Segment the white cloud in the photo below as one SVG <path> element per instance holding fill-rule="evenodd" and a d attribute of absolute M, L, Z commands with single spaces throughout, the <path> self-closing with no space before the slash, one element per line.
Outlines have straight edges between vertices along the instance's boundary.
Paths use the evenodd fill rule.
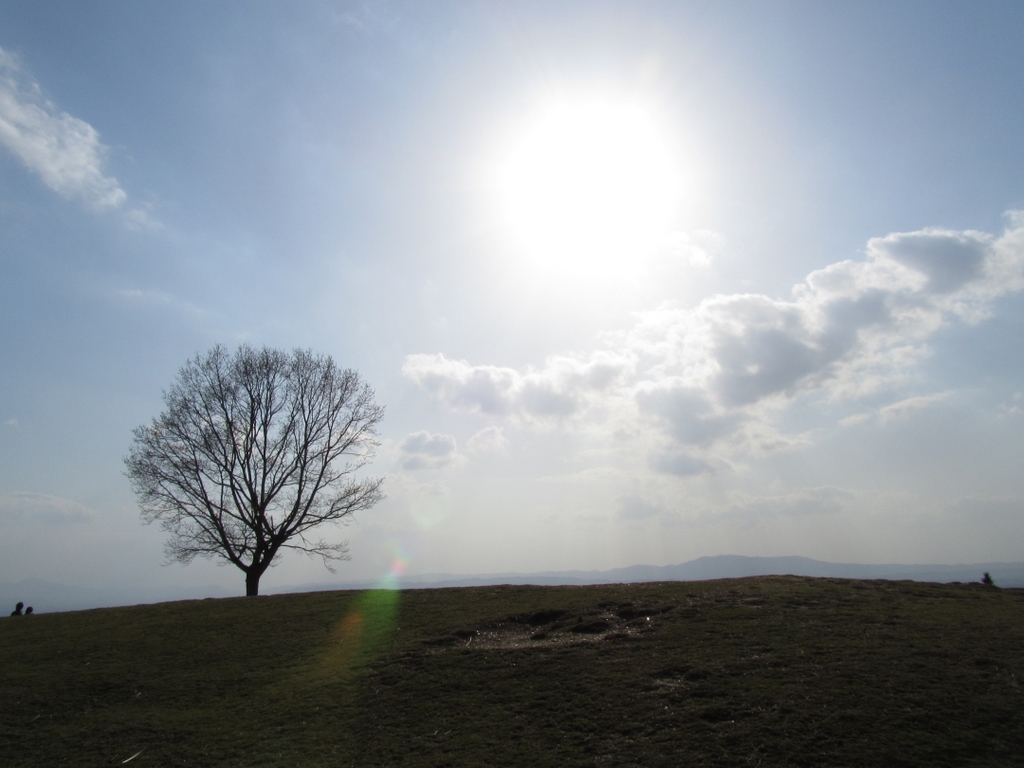
<path fill-rule="evenodd" d="M 838 425 L 845 427 L 850 427 L 865 423 L 871 419 L 871 414 L 862 413 L 852 415 L 839 420 Z"/>
<path fill-rule="evenodd" d="M 926 342 L 940 327 L 957 320 L 975 323 L 988 316 L 993 298 L 1024 288 L 1024 225 L 1011 214 L 1012 227 L 998 237 L 979 232 L 930 229 L 871 239 L 863 260 L 838 262 L 811 273 L 784 300 L 756 294 L 715 295 L 690 308 L 665 307 L 640 314 L 632 330 L 606 336 L 606 348 L 586 355 L 551 356 L 540 369 L 519 370 L 452 360 L 440 354 L 408 356 L 403 373 L 450 407 L 537 424 L 605 424 L 608 430 L 633 433 L 655 471 L 684 476 L 703 473 L 735 454 L 773 451 L 806 439 L 781 433 L 776 416 L 796 400 L 810 396 L 847 401 L 881 392 L 901 381 L 917 361 L 931 353 Z M 881 409 L 878 416 L 883 423 L 946 398 L 943 393 L 906 399 Z M 852 416 L 840 422 L 846 427 L 868 417 Z"/>
<path fill-rule="evenodd" d="M 108 150 L 100 141 L 98 132 L 88 123 L 59 110 L 54 104 L 42 97 L 38 84 L 22 71 L 16 57 L 0 48 L 0 143 L 4 146 L 51 189 L 69 199 L 76 198 L 97 209 L 116 208 L 124 203 L 126 195 L 116 179 L 104 174 L 103 159 Z"/>
<path fill-rule="evenodd" d="M 456 441 L 454 436 L 445 434 L 432 434 L 426 431 L 419 431 L 406 436 L 398 446 L 403 458 L 401 462 L 402 467 L 409 470 L 436 469 L 452 464 L 458 457 Z"/>
<path fill-rule="evenodd" d="M 43 494 L 23 492 L 0 495 L 0 520 L 10 523 L 20 523 L 27 524 L 40 523 L 48 525 L 70 525 L 88 523 L 94 516 L 91 510 L 75 501 Z"/>
<path fill-rule="evenodd" d="M 996 410 L 997 414 L 1002 417 L 1016 417 L 1024 414 L 1024 392 L 1015 392 L 1010 401 L 999 405 Z"/>
<path fill-rule="evenodd" d="M 372 28 L 374 24 L 379 22 L 381 13 L 380 3 L 374 2 L 363 2 L 358 4 L 348 4 L 344 10 L 331 9 L 330 13 L 333 22 L 353 29 L 360 33 L 366 33 Z"/>
<path fill-rule="evenodd" d="M 673 232 L 667 237 L 666 248 L 670 256 L 695 267 L 705 267 L 709 265 L 722 247 L 723 239 L 721 235 L 711 230 L 699 230 L 691 233 L 680 231 Z"/>
<path fill-rule="evenodd" d="M 702 474 L 713 469 L 712 465 L 703 459 L 697 457 L 686 451 L 670 448 L 653 451 L 650 456 L 649 467 L 660 473 L 685 477 Z"/>
<path fill-rule="evenodd" d="M 490 426 L 476 433 L 467 440 L 466 445 L 469 450 L 475 453 L 481 454 L 492 453 L 498 453 L 505 450 L 508 445 L 508 441 L 503 434 L 501 428 L 494 426 Z"/>
<path fill-rule="evenodd" d="M 452 407 L 479 413 L 503 416 L 516 416 L 528 421 L 560 420 L 578 413 L 593 395 L 610 389 L 629 372 L 633 364 L 626 355 L 599 351 L 586 360 L 566 356 L 550 358 L 542 369 L 520 373 L 514 369 L 487 365 L 474 366 L 465 361 L 451 360 L 440 354 L 417 354 L 408 356 L 403 367 L 403 374 Z"/>
<path fill-rule="evenodd" d="M 891 404 L 880 409 L 879 418 L 883 424 L 907 418 L 913 412 L 925 409 L 936 403 L 946 399 L 950 393 L 944 392 L 929 395 L 913 397 Z"/>
<path fill-rule="evenodd" d="M 927 281 L 925 287 L 930 292 L 944 294 L 960 289 L 967 283 L 979 277 L 989 251 L 993 238 L 987 234 L 973 231 L 961 232 L 937 229 L 928 229 L 918 232 L 894 234 L 881 238 L 873 238 L 868 245 L 868 252 L 874 259 L 889 259 L 924 275 Z"/>
<path fill-rule="evenodd" d="M 946 399 L 951 395 L 949 391 L 914 397 L 904 399 L 879 408 L 877 412 L 878 421 L 883 425 L 892 422 L 906 419 L 914 412 L 926 409 L 937 403 Z M 875 417 L 876 413 L 858 413 L 839 420 L 838 424 L 843 427 L 851 427 L 869 422 Z"/>

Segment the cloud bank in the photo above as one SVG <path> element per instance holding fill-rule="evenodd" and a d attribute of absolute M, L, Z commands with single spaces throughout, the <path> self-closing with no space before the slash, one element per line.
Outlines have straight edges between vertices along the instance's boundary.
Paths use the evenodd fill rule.
<path fill-rule="evenodd" d="M 23 72 L 16 57 L 0 47 L 0 142 L 48 187 L 68 199 L 77 199 L 96 209 L 117 208 L 128 198 L 116 179 L 103 173 L 103 160 L 109 149 L 100 142 L 98 132 L 88 123 L 59 110 L 54 104 L 42 97 L 38 84 Z"/>
<path fill-rule="evenodd" d="M 942 327 L 953 322 L 978 323 L 989 316 L 994 299 L 1024 287 L 1024 216 L 1014 211 L 1009 228 L 1000 236 L 974 231 L 927 229 L 870 239 L 863 259 L 837 262 L 809 274 L 785 299 L 756 294 L 714 295 L 691 308 L 665 307 L 640 314 L 632 329 L 605 336 L 603 348 L 587 354 L 553 355 L 540 367 L 523 370 L 449 359 L 441 353 L 408 355 L 402 373 L 447 406 L 530 427 L 568 425 L 633 434 L 646 445 L 649 466 L 657 472 L 684 476 L 705 472 L 740 455 L 773 451 L 804 439 L 782 432 L 778 416 L 799 399 L 849 401 L 883 393 L 905 378 L 916 362 L 929 355 L 928 340 Z M 878 418 L 883 424 L 939 402 L 948 393 L 926 393 L 882 407 Z"/>
<path fill-rule="evenodd" d="M 458 457 L 456 440 L 452 435 L 442 434 L 432 434 L 426 431 L 419 431 L 408 435 L 399 443 L 399 450 L 401 455 L 400 464 L 406 470 L 437 469 L 452 464 Z"/>
<path fill-rule="evenodd" d="M 0 495 L 0 521 L 7 523 L 24 524 L 30 525 L 37 524 L 61 526 L 82 524 L 90 522 L 94 516 L 88 508 L 74 501 L 44 494 L 25 492 L 16 492 Z"/>
<path fill-rule="evenodd" d="M 442 354 L 418 354 L 407 356 L 403 369 L 403 374 L 440 399 L 453 407 L 495 416 L 514 416 L 533 422 L 557 421 L 580 413 L 597 397 L 609 390 L 636 366 L 631 357 L 615 352 L 597 352 L 585 359 L 567 356 L 550 358 L 541 370 L 530 369 L 522 373 L 510 368 L 482 365 L 474 366 L 465 361 L 450 360 Z"/>

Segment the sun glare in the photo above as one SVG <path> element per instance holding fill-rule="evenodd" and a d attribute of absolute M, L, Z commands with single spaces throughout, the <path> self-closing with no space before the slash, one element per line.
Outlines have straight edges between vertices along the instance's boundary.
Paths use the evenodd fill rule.
<path fill-rule="evenodd" d="M 554 265 L 574 269 L 599 268 L 628 263 L 635 257 L 647 251 L 667 234 L 678 199 L 679 182 L 671 152 L 651 116 L 638 106 L 623 101 L 560 102 L 540 111 L 518 136 L 499 169 L 497 183 L 503 217 L 520 243 L 531 253 Z"/>

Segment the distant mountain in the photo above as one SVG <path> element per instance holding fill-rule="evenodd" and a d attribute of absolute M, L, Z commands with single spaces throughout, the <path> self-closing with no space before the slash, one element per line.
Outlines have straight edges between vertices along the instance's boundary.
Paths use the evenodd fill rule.
<path fill-rule="evenodd" d="M 940 583 L 980 581 L 985 572 L 989 572 L 998 587 L 1024 587 L 1024 563 L 989 563 L 944 565 L 936 564 L 914 565 L 890 564 L 876 565 L 833 563 L 798 556 L 782 557 L 750 557 L 730 555 L 704 557 L 681 564 L 662 566 L 637 565 L 602 571 L 554 571 L 531 573 L 506 573 L 475 575 L 427 574 L 402 577 L 396 585 L 402 588 L 431 588 L 477 586 L 501 584 L 568 585 L 674 581 L 692 581 L 765 575 L 792 575 L 835 578 L 909 580 Z M 336 584 L 310 584 L 281 587 L 269 591 L 279 593 L 343 589 L 363 589 L 380 584 L 371 580 Z"/>
<path fill-rule="evenodd" d="M 875 565 L 832 563 L 801 557 L 752 557 L 724 555 L 699 558 L 682 564 L 663 566 L 638 565 L 608 570 L 463 575 L 455 574 L 425 574 L 401 577 L 393 586 L 408 589 L 502 585 L 571 585 L 673 581 L 692 581 L 765 575 L 786 575 L 862 579 L 912 580 L 926 582 L 977 582 L 987 571 L 999 587 L 1024 588 L 1024 563 L 985 563 L 950 565 L 911 565 L 893 564 Z M 19 582 L 0 584 L 0 616 L 21 600 L 39 612 L 52 612 L 178 600 L 238 595 L 219 586 L 150 588 L 127 586 L 117 589 L 87 588 L 56 583 L 38 579 L 27 579 Z M 378 581 L 351 581 L 336 583 L 315 583 L 274 587 L 264 590 L 270 594 L 370 588 L 384 585 Z"/>

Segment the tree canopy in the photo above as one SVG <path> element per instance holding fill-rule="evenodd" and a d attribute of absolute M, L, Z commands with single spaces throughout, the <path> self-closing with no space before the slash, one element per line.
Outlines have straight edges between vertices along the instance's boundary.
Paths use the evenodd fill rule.
<path fill-rule="evenodd" d="M 169 537 L 165 548 L 169 559 L 187 564 L 197 556 L 222 559 L 245 572 L 246 595 L 258 595 L 259 580 L 283 548 L 321 557 L 330 571 L 335 561 L 348 559 L 347 542 L 329 543 L 312 532 L 325 523 L 340 522 L 380 501 L 383 478 L 360 476 L 359 470 L 372 460 L 384 408 L 376 404 L 373 390 L 352 370 L 341 370 L 330 357 L 303 350 L 287 351 L 242 346 L 232 354 L 221 345 L 188 361 L 164 395 L 165 411 L 150 424 L 135 428 L 132 446 L 125 459 L 126 473 L 138 498 L 144 522 L 159 521 Z"/>

